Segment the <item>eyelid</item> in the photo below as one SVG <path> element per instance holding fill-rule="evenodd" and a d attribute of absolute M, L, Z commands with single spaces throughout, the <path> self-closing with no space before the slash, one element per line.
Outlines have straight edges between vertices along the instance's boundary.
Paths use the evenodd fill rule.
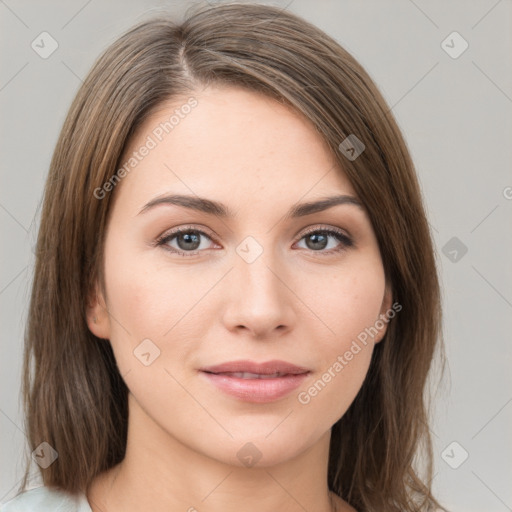
<path fill-rule="evenodd" d="M 348 232 L 347 230 L 333 226 L 329 225 L 314 225 L 306 228 L 305 227 L 305 231 L 301 231 L 299 241 L 303 237 L 311 233 L 320 231 L 321 232 L 325 231 L 330 232 L 335 232 L 345 237 L 353 242 L 352 236 Z"/>

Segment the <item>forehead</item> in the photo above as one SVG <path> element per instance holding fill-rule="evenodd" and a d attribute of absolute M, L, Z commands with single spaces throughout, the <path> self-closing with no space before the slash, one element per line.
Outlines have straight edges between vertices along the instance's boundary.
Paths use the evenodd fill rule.
<path fill-rule="evenodd" d="M 240 202 L 235 209 L 247 201 L 256 202 L 260 199 L 268 204 L 282 197 L 289 197 L 293 201 L 315 196 L 331 194 L 336 191 L 354 195 L 353 187 L 334 158 L 327 145 L 314 126 L 293 110 L 273 99 L 258 93 L 239 88 L 227 87 L 210 87 L 193 92 L 188 96 L 162 103 L 137 131 L 124 153 L 122 161 L 126 162 L 138 152 L 137 164 L 121 184 L 126 193 L 146 198 L 169 190 L 221 199 L 225 202 Z"/>

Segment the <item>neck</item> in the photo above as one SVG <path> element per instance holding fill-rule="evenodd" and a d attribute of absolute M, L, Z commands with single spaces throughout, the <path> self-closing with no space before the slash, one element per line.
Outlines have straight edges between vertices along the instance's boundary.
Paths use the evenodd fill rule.
<path fill-rule="evenodd" d="M 309 510 L 326 512 L 354 510 L 337 497 L 329 493 L 327 483 L 327 469 L 330 435 L 330 430 L 307 450 L 288 460 L 266 467 L 248 467 L 231 465 L 211 458 L 190 448 L 160 428 L 138 405 L 129 393 L 129 423 L 126 455 L 122 462 L 93 481 L 86 494 L 93 512 L 106 512 L 151 510 L 155 512 L 181 511 L 196 512 L 207 510 L 211 512 L 259 512 L 263 511 L 302 512 Z"/>

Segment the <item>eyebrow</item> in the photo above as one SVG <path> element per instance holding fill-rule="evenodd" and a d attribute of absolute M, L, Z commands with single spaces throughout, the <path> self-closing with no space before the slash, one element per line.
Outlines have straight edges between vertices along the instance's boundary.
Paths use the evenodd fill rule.
<path fill-rule="evenodd" d="M 139 214 L 146 212 L 160 205 L 174 205 L 194 210 L 216 216 L 223 219 L 235 217 L 235 213 L 228 207 L 222 203 L 204 198 L 196 196 L 174 194 L 157 197 L 148 202 L 141 210 Z M 335 195 L 314 201 L 295 204 L 290 209 L 285 216 L 285 218 L 297 218 L 323 211 L 338 205 L 353 205 L 364 210 L 362 203 L 356 197 L 348 195 Z"/>

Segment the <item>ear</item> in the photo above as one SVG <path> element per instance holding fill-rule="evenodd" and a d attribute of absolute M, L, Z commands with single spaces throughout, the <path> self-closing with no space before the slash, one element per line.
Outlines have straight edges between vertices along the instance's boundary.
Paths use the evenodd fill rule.
<path fill-rule="evenodd" d="M 110 339 L 110 318 L 104 297 L 97 282 L 96 283 L 88 299 L 86 313 L 87 325 L 92 333 L 99 338 L 106 339 Z"/>
<path fill-rule="evenodd" d="M 396 314 L 392 307 L 392 299 L 393 301 L 391 286 L 387 282 L 379 316 L 379 317 L 376 321 L 375 326 L 378 330 L 378 334 L 374 338 L 374 343 L 377 343 L 381 341 L 385 335 L 387 331 L 387 327 L 390 320 Z M 392 312 L 392 315 L 389 313 Z"/>

